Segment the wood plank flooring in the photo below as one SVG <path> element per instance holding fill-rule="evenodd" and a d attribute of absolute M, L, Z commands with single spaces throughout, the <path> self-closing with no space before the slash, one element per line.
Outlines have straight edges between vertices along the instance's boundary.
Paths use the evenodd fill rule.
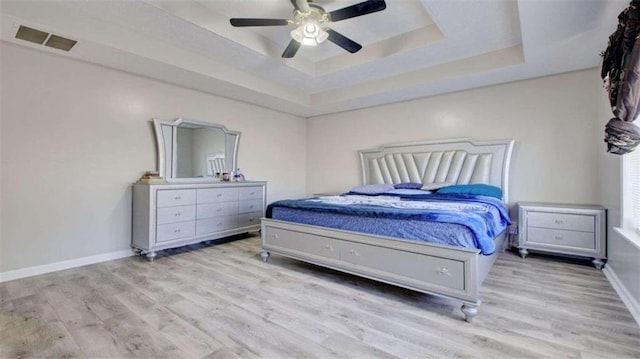
<path fill-rule="evenodd" d="M 588 265 L 532 254 L 525 261 L 509 251 L 501 254 L 482 287 L 480 313 L 471 324 L 464 322 L 459 302 L 422 294 L 276 256 L 267 263 L 261 262 L 259 237 L 251 237 L 220 244 L 202 244 L 161 252 L 153 264 L 138 256 L 4 283 L 0 283 L 0 358 L 376 358 L 640 358 L 640 329 L 601 272 Z"/>

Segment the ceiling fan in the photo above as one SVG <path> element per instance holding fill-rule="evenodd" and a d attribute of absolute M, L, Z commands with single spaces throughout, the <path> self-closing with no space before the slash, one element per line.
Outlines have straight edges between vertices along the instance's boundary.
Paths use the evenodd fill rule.
<path fill-rule="evenodd" d="M 301 45 L 316 45 L 328 40 L 341 47 L 352 54 L 363 48 L 360 44 L 327 27 L 321 27 L 323 23 L 335 22 L 380 11 L 386 8 L 385 0 L 369 0 L 337 10 L 327 12 L 320 6 L 309 0 L 290 0 L 294 7 L 293 19 L 244 18 L 230 18 L 231 25 L 235 27 L 266 26 L 281 26 L 294 25 L 298 26 L 290 34 L 292 39 L 282 55 L 283 58 L 290 58 L 294 57 Z"/>

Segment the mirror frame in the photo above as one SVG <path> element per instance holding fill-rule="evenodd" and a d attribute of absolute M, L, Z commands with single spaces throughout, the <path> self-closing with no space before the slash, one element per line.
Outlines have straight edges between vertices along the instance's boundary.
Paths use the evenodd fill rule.
<path fill-rule="evenodd" d="M 211 123 L 188 120 L 181 118 L 171 121 L 164 121 L 153 118 L 153 123 L 155 132 L 158 157 L 158 170 L 160 177 L 164 178 L 167 182 L 216 182 L 220 180 L 214 177 L 176 177 L 177 165 L 177 133 L 179 125 L 184 124 L 222 130 L 225 135 L 225 157 L 226 167 L 231 169 L 230 172 L 237 168 L 237 153 L 241 133 L 236 131 L 231 131 L 222 125 Z"/>

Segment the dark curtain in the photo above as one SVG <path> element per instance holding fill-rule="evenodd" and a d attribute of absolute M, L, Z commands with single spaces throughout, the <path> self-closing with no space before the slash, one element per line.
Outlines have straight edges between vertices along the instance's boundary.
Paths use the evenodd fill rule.
<path fill-rule="evenodd" d="M 631 152 L 640 144 L 640 128 L 633 123 L 640 113 L 640 0 L 633 0 L 628 8 L 619 14 L 617 30 L 610 36 L 608 48 L 603 52 L 603 64 L 601 72 L 601 76 L 605 83 L 614 117 L 607 124 L 605 128 L 605 141 L 608 147 L 607 151 L 616 154 L 623 154 Z"/>

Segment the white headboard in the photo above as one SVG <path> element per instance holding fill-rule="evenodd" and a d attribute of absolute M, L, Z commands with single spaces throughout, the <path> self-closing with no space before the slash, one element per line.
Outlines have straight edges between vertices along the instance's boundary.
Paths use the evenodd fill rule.
<path fill-rule="evenodd" d="M 482 183 L 493 185 L 501 188 L 503 192 L 503 201 L 508 204 L 509 186 L 509 167 L 514 140 L 476 141 L 464 138 L 460 139 L 441 140 L 385 145 L 375 149 L 359 151 L 362 169 L 364 184 L 416 182 L 424 184 L 438 182 L 450 182 L 459 184 Z"/>

